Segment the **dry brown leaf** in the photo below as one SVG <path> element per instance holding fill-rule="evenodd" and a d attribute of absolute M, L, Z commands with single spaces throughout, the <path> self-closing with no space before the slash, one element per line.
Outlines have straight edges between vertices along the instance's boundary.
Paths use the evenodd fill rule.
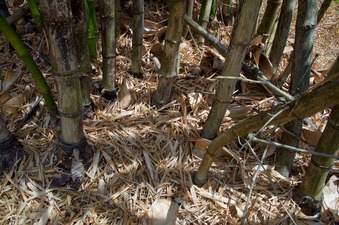
<path fill-rule="evenodd" d="M 323 189 L 323 198 L 324 198 L 323 202 L 323 206 L 325 211 L 328 210 L 331 212 L 333 217 L 335 218 L 334 221 L 339 222 L 339 177 L 334 175 L 333 176 L 332 175 Z"/>
<path fill-rule="evenodd" d="M 261 44 L 262 42 L 263 35 L 259 35 L 254 38 L 252 40 L 249 46 L 248 52 L 251 52 Z"/>
<path fill-rule="evenodd" d="M 259 69 L 261 70 L 268 80 L 271 80 L 273 76 L 273 67 L 270 61 L 265 54 L 261 54 L 259 61 Z"/>
<path fill-rule="evenodd" d="M 158 199 L 153 202 L 153 203 L 150 208 L 147 215 L 148 215 L 148 224 L 151 225 L 175 225 L 179 208 L 179 205 L 172 201 L 165 199 Z"/>
<path fill-rule="evenodd" d="M 293 46 L 285 46 L 284 51 L 283 49 L 283 54 L 286 54 L 292 52 L 294 50 Z"/>
<path fill-rule="evenodd" d="M 159 59 L 161 59 L 163 53 L 163 49 L 162 45 L 159 41 L 155 40 L 152 45 L 150 51 L 153 55 Z"/>
<path fill-rule="evenodd" d="M 315 147 L 317 144 L 322 134 L 322 132 L 318 130 L 313 130 L 309 128 L 304 126 L 302 129 L 301 135 L 302 139 L 306 141 L 308 143 L 313 147 Z M 304 148 L 306 147 L 304 142 L 300 142 L 301 146 L 299 147 Z"/>
<path fill-rule="evenodd" d="M 1 95 L 5 92 L 9 90 L 10 88 L 16 81 L 20 76 L 21 75 L 21 71 L 16 71 L 10 70 L 6 73 L 4 81 L 2 83 L 1 87 L 1 91 L 0 95 Z"/>

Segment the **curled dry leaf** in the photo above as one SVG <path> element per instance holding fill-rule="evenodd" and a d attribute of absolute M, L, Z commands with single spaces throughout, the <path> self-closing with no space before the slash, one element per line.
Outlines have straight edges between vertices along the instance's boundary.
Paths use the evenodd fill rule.
<path fill-rule="evenodd" d="M 1 95 L 9 90 L 12 85 L 13 85 L 20 76 L 21 75 L 21 71 L 17 71 L 9 70 L 6 74 L 4 80 L 1 85 L 1 91 L 0 95 Z"/>

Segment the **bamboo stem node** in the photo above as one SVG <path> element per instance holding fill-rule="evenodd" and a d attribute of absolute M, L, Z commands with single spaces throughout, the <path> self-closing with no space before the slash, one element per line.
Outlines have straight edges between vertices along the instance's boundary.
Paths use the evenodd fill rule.
<path fill-rule="evenodd" d="M 87 144 L 87 140 L 88 139 L 84 138 L 78 143 L 74 144 L 66 143 L 60 136 L 57 140 L 57 145 L 68 155 L 73 155 L 73 150 L 76 149 L 85 149 Z"/>

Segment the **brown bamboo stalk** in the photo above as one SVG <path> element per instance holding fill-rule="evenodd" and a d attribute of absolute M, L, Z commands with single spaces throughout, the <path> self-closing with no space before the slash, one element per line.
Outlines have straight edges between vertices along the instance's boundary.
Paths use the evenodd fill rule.
<path fill-rule="evenodd" d="M 333 106 L 339 103 L 339 98 L 337 97 L 339 94 L 339 80 L 334 80 L 316 88 L 312 92 L 307 91 L 299 95 L 295 96 L 295 100 L 289 103 L 275 107 L 267 111 L 240 121 L 233 126 L 216 137 L 208 146 L 202 161 L 199 166 L 198 171 L 193 176 L 193 183 L 196 185 L 201 186 L 207 181 L 207 174 L 215 156 L 222 147 L 236 139 L 238 137 L 242 138 L 247 136 L 251 132 L 257 131 L 265 125 L 284 124 L 296 119 L 302 119 L 311 116 L 320 111 Z M 281 151 L 285 152 L 287 151 L 282 149 Z M 273 119 L 273 115 L 276 115 Z"/>
<path fill-rule="evenodd" d="M 235 28 L 233 32 L 231 41 L 226 57 L 224 68 L 221 74 L 223 76 L 228 76 L 237 77 L 239 76 L 246 53 L 251 40 L 261 4 L 261 0 L 251 1 L 244 1 L 244 2 L 239 14 L 239 18 L 236 22 Z M 227 108 L 231 100 L 236 82 L 236 80 L 220 79 L 216 91 L 213 104 L 203 129 L 201 137 L 208 139 L 212 139 L 215 138 Z"/>
<path fill-rule="evenodd" d="M 181 36 L 183 28 L 183 24 L 186 2 L 185 0 L 169 0 L 169 9 L 168 26 L 166 32 L 164 51 L 161 61 L 161 67 L 159 73 L 159 78 L 156 92 L 154 94 L 152 97 L 152 104 L 161 105 L 168 103 L 170 101 L 171 97 L 172 88 L 174 79 L 177 75 L 177 63 L 179 51 L 179 47 L 181 42 Z"/>
<path fill-rule="evenodd" d="M 77 56 L 79 60 L 79 67 L 80 79 L 82 98 L 82 105 L 85 107 L 91 106 L 90 89 L 91 78 L 90 73 L 91 73 L 90 58 L 88 46 L 88 31 L 85 12 L 84 1 L 82 0 L 71 0 L 72 13 L 74 18 L 73 23 L 73 27 L 75 36 L 75 40 L 77 52 Z"/>
<path fill-rule="evenodd" d="M 61 124 L 60 142 L 63 149 L 67 154 L 72 154 L 72 148 L 78 148 L 81 153 L 84 153 L 86 146 L 86 139 L 83 131 L 82 116 L 82 105 L 81 90 L 78 66 L 78 61 L 72 24 L 72 17 L 70 1 L 68 0 L 51 0 L 49 1 L 40 1 L 40 8 L 50 48 L 49 56 L 50 56 L 53 74 L 57 85 L 58 99 L 58 108 Z"/>

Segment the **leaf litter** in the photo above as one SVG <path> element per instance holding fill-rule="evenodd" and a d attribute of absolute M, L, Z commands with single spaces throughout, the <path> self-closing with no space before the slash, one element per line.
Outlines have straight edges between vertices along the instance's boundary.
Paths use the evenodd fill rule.
<path fill-rule="evenodd" d="M 218 155 L 210 170 L 208 182 L 201 188 L 194 186 L 191 177 L 192 173 L 197 170 L 204 150 L 209 141 L 200 139 L 199 135 L 210 108 L 216 83 L 215 77 L 221 72 L 213 66 L 213 55 L 208 51 L 209 44 L 202 50 L 196 48 L 192 40 L 185 40 L 181 50 L 181 66 L 179 75 L 174 84 L 173 101 L 159 109 L 149 106 L 150 98 L 157 85 L 157 66 L 152 58 L 151 48 L 155 45 L 152 34 L 147 33 L 144 45 L 146 50 L 143 59 L 143 69 L 144 79 L 137 79 L 128 75 L 131 53 L 131 34 L 127 31 L 118 38 L 117 80 L 121 85 L 122 91 L 120 97 L 123 101 L 110 102 L 102 98 L 99 91 L 101 72 L 94 64 L 91 97 L 96 109 L 84 118 L 84 130 L 89 144 L 94 151 L 93 160 L 78 191 L 66 186 L 67 180 L 71 177 L 60 168 L 55 154 L 56 140 L 60 130 L 50 117 L 42 101 L 35 115 L 22 127 L 20 122 L 33 105 L 37 97 L 37 92 L 32 80 L 25 68 L 19 58 L 10 52 L 5 39 L 1 36 L 0 68 L 3 92 L 0 97 L 1 110 L 11 131 L 16 130 L 16 134 L 28 154 L 27 158 L 12 171 L 2 177 L 0 192 L 0 220 L 2 224 L 147 224 L 152 207 L 159 201 L 177 205 L 176 224 L 239 224 L 244 214 L 250 186 L 254 184 L 246 216 L 248 224 L 290 224 L 292 220 L 289 214 L 297 221 L 299 209 L 292 199 L 292 191 L 304 175 L 310 156 L 297 154 L 292 178 L 287 179 L 279 175 L 274 169 L 274 147 L 270 148 L 262 167 L 249 149 L 240 147 L 245 140 L 239 140 L 225 147 Z M 235 96 L 221 126 L 221 130 L 226 129 L 236 122 L 260 110 L 267 110 L 275 101 L 265 93 L 257 91 L 258 86 L 242 83 L 243 90 Z M 338 24 L 333 21 L 338 21 L 339 3 L 332 3 L 317 31 L 315 50 L 321 53 L 313 69 L 321 71 L 329 61 L 333 61 L 338 54 Z M 310 118 L 303 135 L 308 142 L 302 142 L 302 148 L 314 149 L 314 138 L 318 138 L 329 112 L 326 110 Z M 150 1 L 145 9 L 146 17 L 155 28 L 162 30 L 164 25 L 159 25 L 167 17 L 166 8 L 160 1 Z M 45 76 L 51 88 L 55 91 L 55 86 L 48 63 L 40 59 L 34 50 L 32 54 Z M 218 38 L 229 42 L 230 27 L 225 27 L 215 19 L 211 26 L 218 27 Z M 279 128 L 272 126 L 264 130 L 262 136 L 274 140 L 279 139 Z M 322 214 L 321 220 L 327 224 L 337 219 L 329 209 Z M 29 35 L 33 48 L 38 48 L 42 39 L 39 33 Z M 251 147 L 258 156 L 262 156 L 266 145 L 251 143 Z M 334 176 L 338 173 L 339 164 L 337 160 L 330 173 Z M 312 220 L 301 220 L 306 224 L 311 224 Z M 259 171 L 255 181 L 253 179 L 258 168 Z M 53 181 L 60 184 L 53 186 Z M 100 66 L 100 54 L 98 60 Z"/>

